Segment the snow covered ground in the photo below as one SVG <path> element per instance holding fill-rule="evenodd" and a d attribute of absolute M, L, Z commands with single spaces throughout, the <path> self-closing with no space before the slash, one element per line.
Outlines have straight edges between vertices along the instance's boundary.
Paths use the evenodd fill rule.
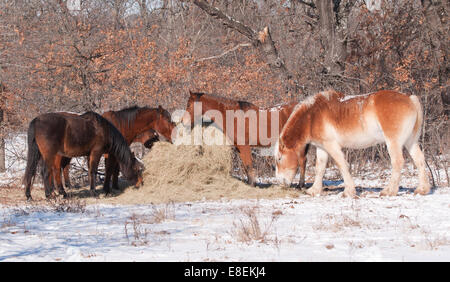
<path fill-rule="evenodd" d="M 408 190 L 402 191 L 398 197 L 379 198 L 377 194 L 370 192 L 358 199 L 341 198 L 341 193 L 313 198 L 305 195 L 295 199 L 263 200 L 241 200 L 153 205 L 123 206 L 96 205 L 84 206 L 74 212 L 58 212 L 56 206 L 36 206 L 0 207 L 0 261 L 446 261 L 450 260 L 450 188 L 436 190 L 429 196 L 415 196 Z"/>
<path fill-rule="evenodd" d="M 0 174 L 0 186 L 6 186 L 10 185 L 14 183 L 23 176 L 26 164 L 26 138 L 27 138 L 26 134 L 20 134 L 5 138 L 5 161 L 6 171 Z"/>
<path fill-rule="evenodd" d="M 158 205 L 107 205 L 100 203 L 89 205 L 77 199 L 47 203 L 0 205 L 0 261 L 450 261 L 450 187 L 438 187 L 428 196 L 414 196 L 412 192 L 418 182 L 412 164 L 405 165 L 401 186 L 399 197 L 378 198 L 379 190 L 386 182 L 390 171 L 381 171 L 354 178 L 358 189 L 358 199 L 342 198 L 342 189 L 328 190 L 327 195 L 313 198 L 303 195 L 294 199 L 290 198 L 271 200 L 226 200 L 211 202 L 207 201 Z M 6 185 L 23 174 L 24 162 L 17 158 L 20 152 L 15 152 L 8 144 L 24 144 L 24 136 L 7 142 L 8 172 L 0 174 L 0 185 Z M 343 187 L 342 183 L 330 181 L 326 185 Z M 13 163 L 11 155 L 16 157 Z"/>

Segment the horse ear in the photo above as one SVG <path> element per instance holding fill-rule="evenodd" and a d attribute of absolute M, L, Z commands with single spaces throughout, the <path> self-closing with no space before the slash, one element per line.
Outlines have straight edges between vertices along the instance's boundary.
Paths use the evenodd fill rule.
<path fill-rule="evenodd" d="M 161 112 L 162 114 L 163 110 L 163 109 L 161 105 L 159 105 L 158 108 L 159 112 Z"/>
<path fill-rule="evenodd" d="M 194 92 L 191 91 L 191 89 L 189 89 L 189 93 L 191 97 L 194 93 Z"/>

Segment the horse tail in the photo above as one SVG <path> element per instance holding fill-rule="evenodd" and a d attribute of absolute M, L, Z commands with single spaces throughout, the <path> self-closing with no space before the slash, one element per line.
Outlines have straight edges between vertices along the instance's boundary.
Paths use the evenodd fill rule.
<path fill-rule="evenodd" d="M 25 173 L 23 180 L 23 183 L 25 186 L 26 191 L 25 192 L 27 199 L 31 199 L 30 188 L 31 184 L 36 172 L 37 167 L 39 162 L 41 158 L 41 154 L 37 145 L 35 137 L 35 126 L 37 119 L 37 117 L 30 122 L 27 135 L 28 147 L 27 159 L 27 163 Z"/>
<path fill-rule="evenodd" d="M 415 140 L 418 140 L 419 137 L 421 132 L 421 128 L 423 123 L 423 111 L 422 106 L 419 99 L 416 95 L 412 95 L 409 97 L 413 104 L 416 110 L 417 116 L 413 131 Z"/>

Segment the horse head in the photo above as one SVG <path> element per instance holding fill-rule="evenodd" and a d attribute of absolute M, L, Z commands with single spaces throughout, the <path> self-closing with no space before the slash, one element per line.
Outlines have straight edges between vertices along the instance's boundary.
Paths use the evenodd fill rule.
<path fill-rule="evenodd" d="M 173 121 L 172 123 L 171 115 L 168 111 L 159 105 L 157 110 L 158 112 L 158 117 L 154 125 L 153 129 L 158 133 L 158 137 L 163 137 L 167 140 L 172 143 L 172 136 L 176 136 L 173 134 L 176 129 L 176 125 Z"/>
<path fill-rule="evenodd" d="M 137 188 L 143 185 L 143 172 L 145 169 L 145 167 L 142 161 L 141 161 L 136 157 L 134 153 L 132 153 L 132 157 L 131 170 L 128 170 L 128 175 L 124 176 L 133 183 L 134 183 L 135 187 Z"/>
<path fill-rule="evenodd" d="M 155 130 L 151 129 L 148 130 L 140 134 L 133 139 L 133 142 L 138 142 L 143 144 L 147 149 L 151 149 L 153 145 L 153 143 L 159 140 L 159 135 Z"/>
<path fill-rule="evenodd" d="M 283 186 L 290 186 L 297 172 L 298 167 L 299 163 L 299 157 L 296 151 L 292 148 L 288 148 L 280 137 L 280 140 L 276 143 L 275 148 L 275 152 L 274 156 L 276 164 L 276 178 L 280 180 Z"/>
<path fill-rule="evenodd" d="M 201 93 L 196 93 L 189 90 L 189 96 L 187 104 L 184 115 L 183 116 L 181 121 L 184 127 L 192 129 L 194 127 L 194 123 L 198 121 L 203 113 L 204 112 L 200 112 L 199 116 L 196 110 L 195 112 L 196 103 L 199 102 L 201 103 L 200 99 L 205 94 Z M 200 111 L 203 111 L 201 107 Z M 196 114 L 196 116 L 193 115 Z"/>

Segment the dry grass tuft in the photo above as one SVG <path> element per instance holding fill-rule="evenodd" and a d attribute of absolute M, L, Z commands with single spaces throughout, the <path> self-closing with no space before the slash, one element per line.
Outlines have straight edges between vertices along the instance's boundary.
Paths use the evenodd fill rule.
<path fill-rule="evenodd" d="M 279 218 L 282 213 L 274 212 L 272 215 L 270 222 L 269 222 L 262 227 L 258 217 L 256 208 L 248 208 L 242 210 L 243 216 L 238 221 L 233 223 L 233 229 L 231 233 L 238 241 L 248 243 L 254 241 L 263 242 L 261 243 L 273 242 L 278 243 L 278 238 L 271 238 L 272 230 L 274 224 Z"/>
<path fill-rule="evenodd" d="M 86 202 L 76 198 L 70 197 L 66 199 L 58 198 L 52 199 L 48 201 L 50 207 L 53 211 L 57 212 L 78 213 L 84 213 L 86 210 Z"/>
<path fill-rule="evenodd" d="M 169 220 L 174 220 L 175 218 L 175 208 L 173 204 L 174 203 L 169 203 L 159 208 L 154 206 L 152 210 L 151 218 L 151 222 L 154 223 L 160 223 Z"/>

